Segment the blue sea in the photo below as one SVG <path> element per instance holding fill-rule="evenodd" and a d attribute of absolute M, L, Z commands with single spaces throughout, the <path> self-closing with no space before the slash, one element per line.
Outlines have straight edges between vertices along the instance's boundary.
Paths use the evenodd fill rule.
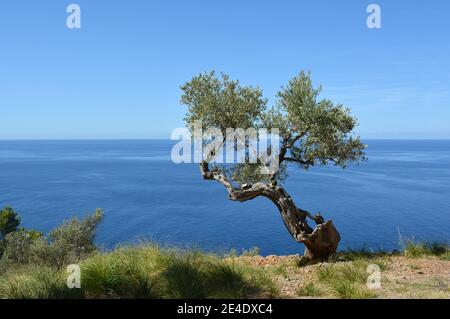
<path fill-rule="evenodd" d="M 262 198 L 243 203 L 230 202 L 223 186 L 211 181 L 203 181 L 196 164 L 173 164 L 170 159 L 170 152 L 175 140 L 120 140 L 114 141 L 0 141 L 0 206 L 11 205 L 22 217 L 22 226 L 47 232 L 73 216 L 82 217 L 100 207 L 105 211 L 105 219 L 98 230 L 97 243 L 106 249 L 122 244 L 133 244 L 147 239 L 164 244 L 222 252 L 234 248 L 238 250 L 259 247 L 263 255 L 301 253 L 304 247 L 291 239 L 275 206 L 266 199 Z M 367 161 L 344 170 L 336 168 L 313 168 L 307 172 L 291 169 L 285 187 L 300 207 L 313 212 L 320 211 L 325 217 L 333 219 L 342 236 L 341 248 L 367 247 L 373 249 L 400 249 L 399 232 L 403 238 L 434 241 L 450 241 L 450 141 L 386 140 L 368 140 Z"/>

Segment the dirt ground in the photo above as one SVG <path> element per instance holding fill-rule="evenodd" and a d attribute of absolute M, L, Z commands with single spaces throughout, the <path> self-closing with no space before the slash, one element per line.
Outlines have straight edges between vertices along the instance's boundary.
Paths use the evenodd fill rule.
<path fill-rule="evenodd" d="M 347 261 L 328 263 L 322 263 L 305 266 L 299 266 L 298 262 L 301 257 L 297 255 L 290 256 L 271 256 L 263 257 L 259 256 L 245 257 L 239 257 L 244 262 L 265 270 L 275 281 L 279 289 L 282 298 L 362 298 L 367 295 L 367 298 L 443 298 L 450 299 L 450 261 L 440 259 L 436 257 L 416 258 L 408 258 L 400 255 L 381 257 L 373 260 Z M 318 276 L 320 269 L 329 266 L 333 269 L 340 269 L 345 266 L 354 267 L 363 277 L 366 270 L 365 267 L 371 264 L 380 265 L 381 277 L 380 287 L 376 289 L 368 289 L 366 283 L 359 282 L 353 285 L 359 285 L 359 291 L 367 292 L 365 295 L 357 294 L 350 288 L 351 284 L 342 287 L 321 289 L 320 291 L 314 287 L 324 287 L 323 281 L 327 282 L 326 278 Z M 340 286 L 339 280 L 333 287 Z"/>

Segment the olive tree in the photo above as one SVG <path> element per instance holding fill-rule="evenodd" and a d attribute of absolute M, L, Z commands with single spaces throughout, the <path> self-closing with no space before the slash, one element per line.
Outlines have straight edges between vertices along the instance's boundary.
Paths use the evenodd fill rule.
<path fill-rule="evenodd" d="M 310 73 L 302 72 L 278 92 L 276 102 L 272 107 L 267 106 L 268 100 L 263 97 L 262 90 L 256 87 L 242 85 L 225 74 L 217 75 L 214 71 L 197 75 L 180 87 L 182 91 L 181 104 L 188 107 L 185 119 L 187 127 L 193 131 L 195 123 L 201 122 L 202 128 L 215 127 L 223 133 L 225 144 L 227 128 L 256 129 L 265 128 L 269 130 L 275 128 L 279 131 L 279 151 L 277 155 L 279 169 L 269 174 L 261 174 L 261 160 L 254 163 L 237 163 L 229 165 L 215 163 L 207 155 L 200 163 L 201 174 L 204 179 L 217 181 L 224 186 L 228 193 L 230 200 L 243 202 L 259 197 L 265 197 L 272 201 L 278 209 L 286 228 L 294 239 L 306 246 L 304 257 L 310 259 L 326 259 L 335 253 L 340 240 L 340 235 L 332 221 L 324 219 L 320 213 L 314 214 L 298 207 L 283 186 L 283 182 L 292 168 L 306 170 L 315 165 L 335 165 L 344 168 L 350 163 L 365 159 L 364 152 L 365 146 L 357 136 L 352 132 L 357 124 L 356 119 L 352 117 L 348 109 L 327 99 L 319 99 L 320 87 L 315 88 L 312 83 Z"/>

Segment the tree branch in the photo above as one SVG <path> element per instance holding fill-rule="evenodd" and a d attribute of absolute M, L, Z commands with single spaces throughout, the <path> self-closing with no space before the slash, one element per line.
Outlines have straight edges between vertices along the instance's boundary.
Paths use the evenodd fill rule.
<path fill-rule="evenodd" d="M 210 170 L 208 161 L 202 161 L 200 164 L 200 169 L 202 176 L 205 180 L 214 180 L 223 185 L 227 189 L 230 200 L 243 202 L 260 196 L 264 196 L 275 202 L 281 198 L 287 198 L 292 202 L 291 198 L 282 187 L 277 186 L 273 187 L 260 182 L 255 184 L 248 188 L 239 188 L 235 187 L 230 183 L 225 175 L 219 170 Z M 314 221 L 318 225 L 324 223 L 324 220 L 320 213 L 313 215 L 309 212 L 305 210 L 297 208 L 293 202 L 291 206 L 295 207 L 295 211 L 304 222 L 307 230 L 310 230 L 305 221 L 307 217 Z"/>
<path fill-rule="evenodd" d="M 267 185 L 263 183 L 257 183 L 246 189 L 235 187 L 228 180 L 225 174 L 218 170 L 209 170 L 209 163 L 203 160 L 200 164 L 200 169 L 202 176 L 205 180 L 214 180 L 218 182 L 224 186 L 227 190 L 229 195 L 229 199 L 235 201 L 241 201 L 241 202 L 253 199 L 264 194 L 269 189 Z"/>
<path fill-rule="evenodd" d="M 228 181 L 227 177 L 223 173 L 218 170 L 213 170 L 212 172 L 209 168 L 209 163 L 206 161 L 202 161 L 200 164 L 200 169 L 203 179 L 208 180 L 215 180 L 217 181 L 226 187 L 228 191 L 234 190 L 234 188 L 232 184 Z"/>
<path fill-rule="evenodd" d="M 313 166 L 314 164 L 314 160 L 306 160 L 293 158 L 289 157 L 286 157 L 283 159 L 289 162 L 294 162 L 303 165 L 308 165 Z"/>
<path fill-rule="evenodd" d="M 297 141 L 298 141 L 306 135 L 309 129 L 306 129 L 296 136 L 292 138 L 292 134 L 288 132 L 288 136 L 284 139 L 283 140 L 279 156 L 279 164 L 280 164 L 285 160 L 293 161 L 292 160 L 292 159 L 288 157 L 286 157 L 287 151 L 293 147 Z M 306 162 L 305 162 L 305 164 L 310 164 Z"/>

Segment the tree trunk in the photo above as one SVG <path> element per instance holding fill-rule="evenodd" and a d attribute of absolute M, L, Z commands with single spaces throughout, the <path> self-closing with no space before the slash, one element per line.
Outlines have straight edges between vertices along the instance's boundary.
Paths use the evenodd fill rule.
<path fill-rule="evenodd" d="M 203 178 L 207 180 L 215 180 L 225 186 L 228 192 L 230 200 L 243 202 L 261 196 L 268 198 L 277 206 L 279 210 L 284 223 L 291 236 L 298 242 L 302 243 L 306 246 L 304 256 L 307 260 L 326 260 L 336 253 L 337 248 L 340 241 L 340 235 L 331 220 L 325 221 L 323 217 L 319 213 L 314 216 L 308 212 L 297 207 L 289 194 L 282 187 L 275 185 L 268 185 L 263 183 L 259 183 L 243 188 L 236 188 L 227 180 L 226 176 L 219 171 L 214 170 L 210 171 L 208 163 L 202 161 L 200 168 Z M 309 226 L 307 220 L 308 218 L 314 221 L 316 225 L 314 229 Z"/>
<path fill-rule="evenodd" d="M 305 244 L 305 248 L 304 257 L 308 259 L 317 260 L 326 260 L 336 253 L 337 248 L 340 241 L 340 235 L 333 223 L 331 219 L 325 222 L 325 223 L 317 225 L 313 233 L 307 235 L 307 237 L 301 241 Z"/>
<path fill-rule="evenodd" d="M 294 202 L 284 189 L 280 187 L 276 187 L 263 196 L 267 197 L 275 203 L 279 210 L 282 218 L 290 234 L 295 240 L 304 244 L 305 248 L 304 257 L 310 260 L 326 260 L 336 253 L 337 248 L 340 241 L 340 235 L 331 220 L 325 221 L 320 214 L 314 216 L 302 209 L 298 209 Z M 307 218 L 311 219 L 317 224 L 313 230 L 307 223 Z"/>
<path fill-rule="evenodd" d="M 337 248 L 340 241 L 340 235 L 331 220 L 325 221 L 323 217 L 319 213 L 314 216 L 308 212 L 297 207 L 291 197 L 282 187 L 276 186 L 268 186 L 262 183 L 258 183 L 245 190 L 231 190 L 229 193 L 229 199 L 236 201 L 246 201 L 259 196 L 265 197 L 271 200 L 278 208 L 284 223 L 291 236 L 297 241 L 306 245 L 305 250 L 304 257 L 309 260 L 326 260 L 336 253 Z M 314 229 L 310 227 L 307 221 L 308 218 L 314 221 L 316 225 Z"/>

